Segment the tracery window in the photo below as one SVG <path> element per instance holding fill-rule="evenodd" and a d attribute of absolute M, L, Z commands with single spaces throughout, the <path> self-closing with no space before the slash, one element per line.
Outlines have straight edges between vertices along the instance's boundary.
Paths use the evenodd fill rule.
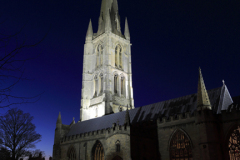
<path fill-rule="evenodd" d="M 238 128 L 234 130 L 230 136 L 229 141 L 228 148 L 229 146 L 229 154 L 230 160 L 240 160 L 240 128 L 238 125 Z"/>
<path fill-rule="evenodd" d="M 102 144 L 101 144 L 98 140 L 94 146 L 93 151 L 93 160 L 104 160 L 104 152 Z"/>
<path fill-rule="evenodd" d="M 118 79 L 118 75 L 114 75 L 114 93 L 117 94 L 117 86 L 118 82 L 117 84 Z"/>
<path fill-rule="evenodd" d="M 116 142 L 116 152 L 120 152 L 120 141 L 118 139 Z"/>
<path fill-rule="evenodd" d="M 120 45 L 117 45 L 115 49 L 115 66 L 121 68 L 122 68 L 122 49 Z"/>
<path fill-rule="evenodd" d="M 179 130 L 176 132 L 175 132 L 170 143 L 170 149 L 169 147 L 170 153 L 170 159 L 173 160 L 193 160 L 192 155 L 192 149 L 190 145 L 190 141 L 186 134 Z"/>
<path fill-rule="evenodd" d="M 74 147 L 70 147 L 67 154 L 68 160 L 76 160 L 76 153 Z"/>
<path fill-rule="evenodd" d="M 98 45 L 97 49 L 97 53 L 96 66 L 97 67 L 101 66 L 103 63 L 103 49 L 102 45 Z"/>

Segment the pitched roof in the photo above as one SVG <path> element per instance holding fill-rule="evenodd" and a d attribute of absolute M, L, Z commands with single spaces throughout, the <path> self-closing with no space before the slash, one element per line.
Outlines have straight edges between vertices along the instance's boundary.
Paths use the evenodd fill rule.
<path fill-rule="evenodd" d="M 192 113 L 196 110 L 197 106 L 197 94 L 193 94 L 185 96 L 178 98 L 172 99 L 144 106 L 129 110 L 130 120 L 131 124 L 145 121 L 154 120 L 158 118 L 159 116 L 164 117 L 174 116 L 175 115 L 188 112 Z M 119 125 L 124 125 L 125 115 L 126 110 L 118 113 L 112 114 L 97 118 L 77 123 L 72 126 L 67 136 L 69 136 L 84 133 L 93 131 L 100 130 L 112 127 L 112 124 L 119 121 Z M 215 113 L 218 113 L 219 110 L 227 108 L 232 102 L 230 98 L 224 95 L 230 95 L 226 89 L 222 89 L 225 86 L 210 90 L 209 89 L 208 93 L 212 108 Z M 225 103 L 220 104 L 221 101 Z"/>

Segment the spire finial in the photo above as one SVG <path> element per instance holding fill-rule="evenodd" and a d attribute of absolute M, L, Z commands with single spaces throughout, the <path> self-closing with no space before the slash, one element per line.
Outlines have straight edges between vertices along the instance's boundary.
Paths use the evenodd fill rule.
<path fill-rule="evenodd" d="M 205 85 L 201 71 L 201 69 L 199 66 L 199 75 L 198 86 L 197 101 L 197 110 L 202 110 L 207 109 L 211 110 L 211 106 L 209 98 Z"/>
<path fill-rule="evenodd" d="M 225 85 L 225 81 L 223 79 L 222 81 L 223 85 Z"/>
<path fill-rule="evenodd" d="M 127 18 L 126 16 L 125 23 L 125 29 L 124 34 L 126 39 L 129 40 L 130 40 L 130 35 L 128 23 Z"/>
<path fill-rule="evenodd" d="M 88 28 L 86 36 L 86 41 L 91 41 L 93 36 L 93 32 L 91 19 L 90 19 Z"/>

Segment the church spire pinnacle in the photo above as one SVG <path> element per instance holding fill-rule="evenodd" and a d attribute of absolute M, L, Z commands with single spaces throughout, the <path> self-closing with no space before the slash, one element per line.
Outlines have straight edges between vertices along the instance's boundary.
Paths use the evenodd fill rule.
<path fill-rule="evenodd" d="M 120 18 L 118 10 L 118 4 L 117 0 L 102 0 L 100 15 L 99 19 L 98 30 L 97 35 L 100 35 L 105 32 L 111 32 L 115 34 L 123 37 L 122 32 L 121 34 Z"/>
<path fill-rule="evenodd" d="M 61 115 L 60 111 L 59 113 L 57 121 L 57 124 L 62 124 Z"/>
<path fill-rule="evenodd" d="M 90 20 L 87 32 L 86 37 L 86 41 L 91 41 L 93 36 L 93 32 L 91 18 Z"/>
<path fill-rule="evenodd" d="M 209 98 L 205 85 L 201 71 L 200 66 L 199 68 L 199 75 L 198 86 L 197 101 L 197 110 L 204 110 L 206 109 L 211 110 L 211 105 L 209 99 Z"/>
<path fill-rule="evenodd" d="M 130 35 L 128 23 L 127 18 L 125 20 L 125 29 L 124 34 L 126 39 L 129 40 L 130 40 Z"/>

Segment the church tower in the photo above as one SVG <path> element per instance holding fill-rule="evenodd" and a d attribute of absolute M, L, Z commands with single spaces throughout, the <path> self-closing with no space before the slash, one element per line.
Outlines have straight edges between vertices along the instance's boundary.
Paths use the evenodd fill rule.
<path fill-rule="evenodd" d="M 98 24 L 98 29 L 97 33 L 93 33 L 92 24 L 91 19 L 88 27 L 84 49 L 82 88 L 80 116 L 80 120 L 83 121 L 90 119 L 125 110 L 129 107 L 130 109 L 134 108 L 132 81 L 131 54 L 131 46 L 129 29 L 127 19 L 125 21 L 125 31 L 123 36 L 121 30 L 120 19 L 117 0 L 102 0 L 101 9 Z"/>

